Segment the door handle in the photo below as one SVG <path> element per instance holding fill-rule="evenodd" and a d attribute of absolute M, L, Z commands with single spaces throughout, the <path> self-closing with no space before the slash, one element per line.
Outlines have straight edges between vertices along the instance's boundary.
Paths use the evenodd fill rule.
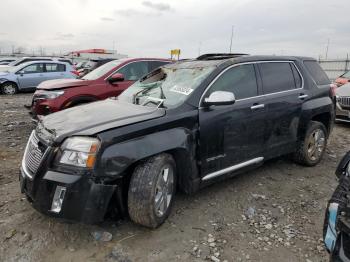
<path fill-rule="evenodd" d="M 300 93 L 302 94 L 299 94 L 298 98 L 300 99 L 304 99 L 308 97 L 308 95 L 306 94 Z"/>
<path fill-rule="evenodd" d="M 251 110 L 253 110 L 260 109 L 265 107 L 265 105 L 263 104 L 255 104 L 249 108 L 251 108 Z"/>

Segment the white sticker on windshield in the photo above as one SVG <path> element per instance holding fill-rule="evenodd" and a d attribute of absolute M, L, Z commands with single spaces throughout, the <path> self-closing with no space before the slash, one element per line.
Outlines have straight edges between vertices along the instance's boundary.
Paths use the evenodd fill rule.
<path fill-rule="evenodd" d="M 170 91 L 179 93 L 183 94 L 187 96 L 193 92 L 193 89 L 187 87 L 179 86 L 176 85 L 174 86 L 170 89 Z"/>

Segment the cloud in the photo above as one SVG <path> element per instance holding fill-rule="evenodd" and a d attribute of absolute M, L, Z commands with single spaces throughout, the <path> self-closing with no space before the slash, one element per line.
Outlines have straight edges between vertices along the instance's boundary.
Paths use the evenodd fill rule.
<path fill-rule="evenodd" d="M 169 4 L 159 3 L 154 3 L 150 1 L 144 1 L 143 0 L 142 5 L 153 9 L 159 11 L 169 11 L 171 10 L 171 6 Z"/>
<path fill-rule="evenodd" d="M 115 19 L 108 17 L 101 17 L 100 19 L 103 21 L 109 22 L 114 21 L 115 21 Z"/>
<path fill-rule="evenodd" d="M 142 14 L 142 13 L 137 10 L 133 9 L 116 9 L 118 10 L 114 10 L 114 14 L 117 15 L 123 16 L 125 17 L 129 17 Z"/>

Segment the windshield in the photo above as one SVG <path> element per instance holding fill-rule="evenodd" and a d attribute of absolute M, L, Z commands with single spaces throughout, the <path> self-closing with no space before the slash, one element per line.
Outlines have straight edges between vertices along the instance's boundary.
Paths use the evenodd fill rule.
<path fill-rule="evenodd" d="M 162 105 L 163 107 L 172 108 L 182 104 L 184 101 L 216 67 L 212 66 L 208 67 L 186 68 L 169 68 L 163 67 L 158 69 L 135 83 L 121 94 L 117 99 L 131 103 L 150 106 L 148 105 L 158 106 Z"/>
<path fill-rule="evenodd" d="M 95 80 L 99 78 L 107 73 L 114 68 L 122 63 L 123 62 L 115 61 L 116 60 L 109 62 L 99 67 L 87 74 L 81 79 L 86 80 Z"/>

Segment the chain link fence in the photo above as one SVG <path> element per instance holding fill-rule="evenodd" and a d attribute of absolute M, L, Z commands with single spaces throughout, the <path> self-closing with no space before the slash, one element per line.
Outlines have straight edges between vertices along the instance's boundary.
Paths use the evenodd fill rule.
<path fill-rule="evenodd" d="M 319 61 L 320 65 L 324 70 L 330 79 L 333 81 L 338 77 L 346 72 L 350 70 L 350 61 L 348 56 L 347 58 L 343 59 L 320 59 Z"/>

